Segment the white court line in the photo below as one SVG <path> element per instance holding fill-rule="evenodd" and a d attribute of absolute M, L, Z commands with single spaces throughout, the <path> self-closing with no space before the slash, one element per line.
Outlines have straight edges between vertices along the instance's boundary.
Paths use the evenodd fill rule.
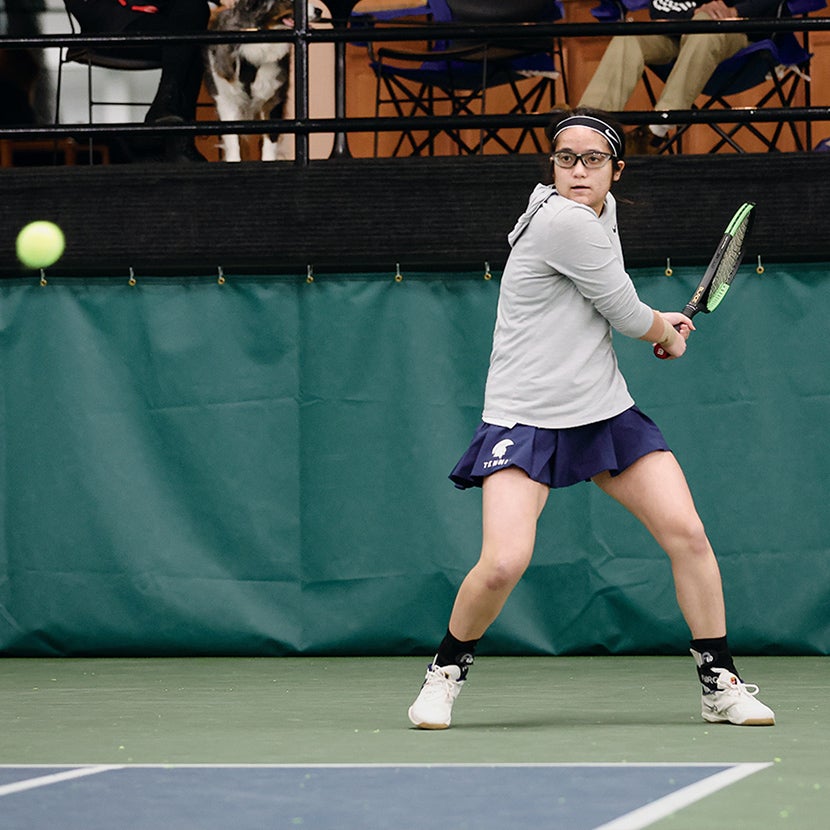
<path fill-rule="evenodd" d="M 65 781 L 123 768 L 123 765 L 97 765 L 99 766 L 77 768 L 24 780 L 0 786 L 0 797 Z"/>
<path fill-rule="evenodd" d="M 703 780 L 690 785 L 607 823 L 594 828 L 593 830 L 640 830 L 669 815 L 713 793 L 765 768 L 772 766 L 770 762 L 764 763 L 741 763 L 713 775 Z"/>
<path fill-rule="evenodd" d="M 384 762 L 342 763 L 275 763 L 271 764 L 241 763 L 214 764 L 208 763 L 179 763 L 173 762 L 157 764 L 115 764 L 100 768 L 102 772 L 108 769 L 413 769 L 453 769 L 457 767 L 467 767 L 487 769 L 517 767 L 566 769 L 571 767 L 609 769 L 629 769 L 641 767 L 648 769 L 658 769 L 662 767 L 720 768 L 727 767 L 731 768 L 744 766 L 762 768 L 772 766 L 772 762 L 752 764 L 735 761 L 525 761 L 510 761 L 503 763 L 495 760 L 485 764 L 480 761 L 437 762 L 421 761 Z M 63 767 L 98 766 L 80 761 L 76 764 L 0 764 L 0 769 L 34 769 Z"/>

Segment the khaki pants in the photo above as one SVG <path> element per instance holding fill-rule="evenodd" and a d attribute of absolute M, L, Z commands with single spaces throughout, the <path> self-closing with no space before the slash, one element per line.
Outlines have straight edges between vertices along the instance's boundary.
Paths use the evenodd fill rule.
<path fill-rule="evenodd" d="M 595 73 L 578 105 L 614 112 L 624 109 L 647 65 L 661 65 L 677 60 L 654 107 L 659 111 L 689 109 L 719 64 L 748 45 L 748 37 L 741 33 L 683 35 L 679 38 L 660 35 L 634 36 L 617 36 L 611 40 Z M 697 13 L 693 19 L 710 19 L 705 13 Z"/>

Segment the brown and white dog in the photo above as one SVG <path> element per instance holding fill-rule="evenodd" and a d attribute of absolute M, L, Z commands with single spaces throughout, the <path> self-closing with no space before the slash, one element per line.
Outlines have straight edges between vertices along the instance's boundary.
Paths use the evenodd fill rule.
<path fill-rule="evenodd" d="M 206 49 L 206 85 L 215 102 L 219 119 L 223 121 L 250 120 L 278 120 L 284 117 L 285 103 L 288 92 L 291 63 L 291 42 L 211 44 Z M 293 27 L 294 0 L 238 0 L 231 4 L 223 0 L 223 6 L 211 16 L 209 29 L 219 31 L 256 31 Z M 261 157 L 264 162 L 288 158 L 283 140 L 286 136 L 262 134 Z M 221 140 L 224 161 L 241 161 L 240 135 L 224 134 Z M 308 2 L 309 21 L 320 18 L 320 10 Z"/>

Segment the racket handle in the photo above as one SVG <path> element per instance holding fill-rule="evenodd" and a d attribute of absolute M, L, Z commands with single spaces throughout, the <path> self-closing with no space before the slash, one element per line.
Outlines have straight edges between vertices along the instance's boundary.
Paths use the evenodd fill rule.
<path fill-rule="evenodd" d="M 666 360 L 671 356 L 663 347 L 656 343 L 653 348 L 654 355 L 660 359 Z M 675 330 L 679 331 L 679 325 L 674 325 Z"/>

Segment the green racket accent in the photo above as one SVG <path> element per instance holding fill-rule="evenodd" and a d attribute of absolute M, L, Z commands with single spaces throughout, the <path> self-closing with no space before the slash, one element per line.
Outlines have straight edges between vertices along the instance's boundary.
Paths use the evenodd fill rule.
<path fill-rule="evenodd" d="M 740 225 L 745 225 L 751 212 L 755 207 L 754 203 L 744 203 L 735 214 L 725 232 L 734 236 L 736 233 Z"/>
<path fill-rule="evenodd" d="M 712 293 L 710 295 L 707 301 L 706 310 L 710 312 L 714 310 L 721 301 L 729 289 L 730 287 L 730 283 L 724 282 Z"/>

